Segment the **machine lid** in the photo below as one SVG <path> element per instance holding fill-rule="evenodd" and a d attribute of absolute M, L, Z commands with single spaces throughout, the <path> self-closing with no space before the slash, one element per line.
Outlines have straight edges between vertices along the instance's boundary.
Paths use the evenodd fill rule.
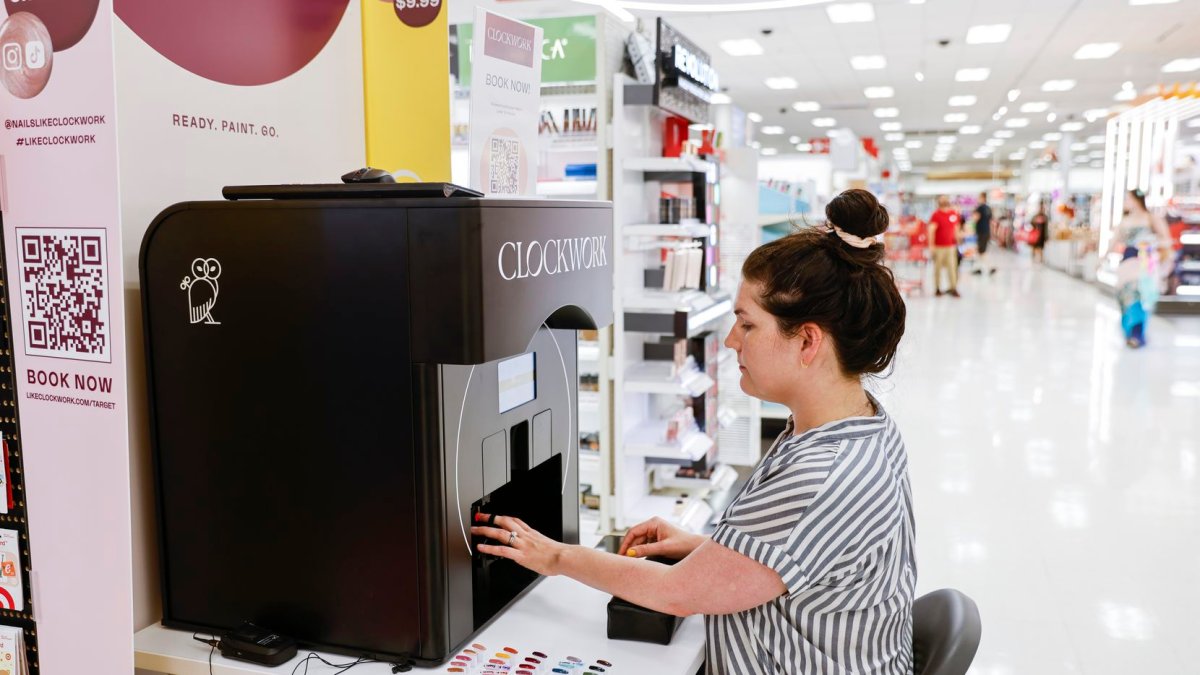
<path fill-rule="evenodd" d="M 482 198 L 484 194 L 475 190 L 450 183 L 438 182 L 434 183 L 363 183 L 341 184 L 294 184 L 272 185 L 227 186 L 222 189 L 222 196 L 229 201 L 278 199 L 282 200 L 349 199 L 361 198 L 365 199 L 384 198 L 392 199 L 443 198 Z"/>

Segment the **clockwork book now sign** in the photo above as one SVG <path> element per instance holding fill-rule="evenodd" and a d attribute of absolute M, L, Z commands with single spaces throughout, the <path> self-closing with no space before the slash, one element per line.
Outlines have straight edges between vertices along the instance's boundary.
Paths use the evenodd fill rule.
<path fill-rule="evenodd" d="M 477 8 L 472 52 L 473 80 L 470 108 L 471 134 L 470 148 L 471 186 L 489 195 L 532 195 L 536 193 L 538 153 L 537 149 L 542 57 L 543 30 L 537 27 Z"/>

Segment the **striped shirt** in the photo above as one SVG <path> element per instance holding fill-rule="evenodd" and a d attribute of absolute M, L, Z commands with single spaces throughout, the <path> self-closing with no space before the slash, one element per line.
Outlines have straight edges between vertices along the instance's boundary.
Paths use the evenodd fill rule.
<path fill-rule="evenodd" d="M 792 419 L 718 523 L 712 540 L 776 570 L 789 590 L 766 604 L 736 614 L 706 616 L 708 675 L 806 674 L 907 675 L 913 672 L 911 612 L 915 586 L 914 523 L 905 449 L 898 428 L 875 399 L 877 416 L 842 419 L 794 436 Z"/>

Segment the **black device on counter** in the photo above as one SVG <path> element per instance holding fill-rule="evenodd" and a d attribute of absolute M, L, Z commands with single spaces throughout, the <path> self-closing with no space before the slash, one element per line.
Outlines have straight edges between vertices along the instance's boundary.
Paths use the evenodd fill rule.
<path fill-rule="evenodd" d="M 140 266 L 165 626 L 219 634 L 248 620 L 289 636 L 306 647 L 390 662 L 441 663 L 538 578 L 509 560 L 477 555 L 469 534 L 474 511 L 517 516 L 551 538 L 576 544 L 579 532 L 577 335 L 612 322 L 612 211 L 609 202 L 480 199 L 452 185 L 368 184 L 226 188 L 229 200 L 176 204 L 158 215 L 143 238 Z"/>
<path fill-rule="evenodd" d="M 607 605 L 607 635 L 609 639 L 629 640 L 664 645 L 669 645 L 678 626 L 682 622 L 682 618 L 647 608 L 614 596 Z M 619 553 L 622 537 L 615 535 L 608 535 L 598 547 L 614 554 Z M 658 556 L 649 556 L 648 560 L 668 565 L 673 565 L 678 561 Z"/>
<path fill-rule="evenodd" d="M 238 629 L 221 635 L 217 648 L 225 658 L 237 659 L 268 666 L 277 666 L 292 660 L 297 655 L 297 643 L 292 639 L 247 622 Z"/>

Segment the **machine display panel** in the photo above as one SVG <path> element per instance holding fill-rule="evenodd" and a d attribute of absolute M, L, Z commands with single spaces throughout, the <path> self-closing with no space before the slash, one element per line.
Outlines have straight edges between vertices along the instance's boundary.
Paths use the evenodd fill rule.
<path fill-rule="evenodd" d="M 504 413 L 526 403 L 533 401 L 536 397 L 536 362 L 535 353 L 527 353 L 498 363 L 499 413 Z"/>

